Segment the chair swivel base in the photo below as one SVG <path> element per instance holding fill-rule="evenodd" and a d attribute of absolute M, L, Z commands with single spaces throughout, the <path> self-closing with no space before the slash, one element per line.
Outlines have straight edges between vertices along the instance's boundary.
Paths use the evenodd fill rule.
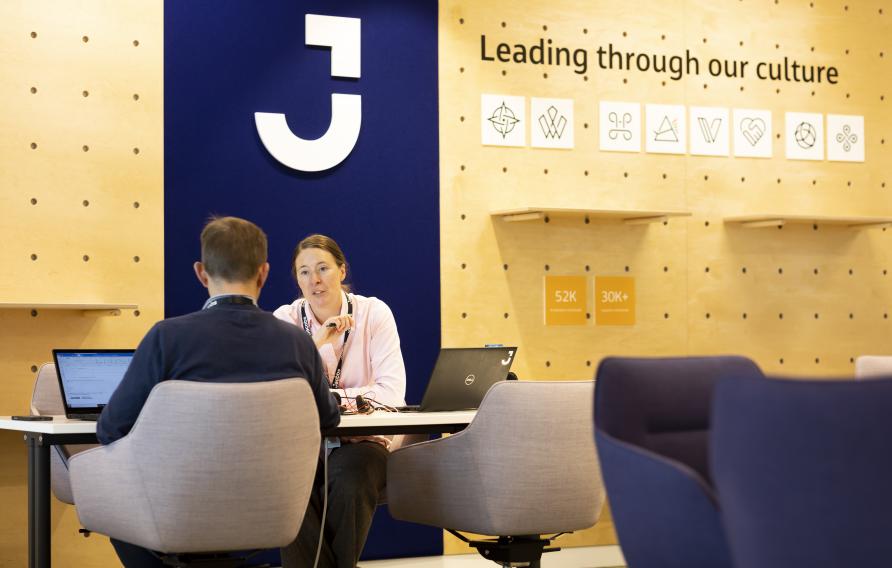
<path fill-rule="evenodd" d="M 164 565 L 173 568 L 244 568 L 250 566 L 253 568 L 270 568 L 270 564 L 256 565 L 250 564 L 250 558 L 257 553 L 244 556 L 230 556 L 223 554 L 204 554 L 200 555 L 190 554 L 159 554 L 158 556 Z"/>
<path fill-rule="evenodd" d="M 548 547 L 551 543 L 551 539 L 537 536 L 518 536 L 500 537 L 492 539 L 470 540 L 455 531 L 447 529 L 450 533 L 464 541 L 474 548 L 485 558 L 503 566 L 520 567 L 538 567 L 543 553 L 558 551 L 559 547 Z"/>

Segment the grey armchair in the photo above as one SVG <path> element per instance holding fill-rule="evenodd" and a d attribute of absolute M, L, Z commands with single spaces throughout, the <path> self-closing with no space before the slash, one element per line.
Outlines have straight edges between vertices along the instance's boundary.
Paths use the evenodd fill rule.
<path fill-rule="evenodd" d="M 70 460 L 72 487 L 80 521 L 85 529 L 158 552 L 163 561 L 179 567 L 177 554 L 275 548 L 287 545 L 296 537 L 307 506 L 320 451 L 319 418 L 310 387 L 304 379 L 287 379 L 250 383 L 213 383 L 169 380 L 155 386 L 130 433 L 114 443 L 80 453 Z"/>
<path fill-rule="evenodd" d="M 36 415 L 64 415 L 65 413 L 55 365 L 51 363 L 44 363 L 38 371 L 31 400 L 31 414 Z M 53 493 L 59 501 L 69 504 L 74 504 L 71 488 L 68 464 L 70 457 L 87 449 L 95 447 L 97 445 L 70 445 L 60 446 L 52 446 L 51 457 L 51 486 Z"/>
<path fill-rule="evenodd" d="M 537 565 L 551 538 L 538 535 L 568 532 L 590 527 L 598 520 L 604 501 L 604 491 L 595 449 L 592 421 L 594 382 L 544 382 L 506 381 L 495 384 L 486 395 L 472 423 L 463 431 L 455 435 L 402 448 L 390 454 L 388 464 L 388 507 L 395 518 L 444 528 L 466 541 L 488 559 L 501 563 L 529 563 Z M 464 531 L 500 537 L 495 539 L 471 541 L 453 531 Z"/>
<path fill-rule="evenodd" d="M 859 379 L 869 378 L 892 377 L 892 356 L 872 355 L 864 355 L 858 357 L 855 362 L 855 376 Z"/>

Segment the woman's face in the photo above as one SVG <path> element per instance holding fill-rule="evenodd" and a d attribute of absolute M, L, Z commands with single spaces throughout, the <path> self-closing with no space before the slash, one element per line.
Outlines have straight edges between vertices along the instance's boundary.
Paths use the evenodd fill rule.
<path fill-rule="evenodd" d="M 295 261 L 295 268 L 298 284 L 303 296 L 308 300 L 313 308 L 339 306 L 341 298 L 341 283 L 346 277 L 346 266 L 338 266 L 334 256 L 327 251 L 317 248 L 308 248 L 300 251 Z"/>

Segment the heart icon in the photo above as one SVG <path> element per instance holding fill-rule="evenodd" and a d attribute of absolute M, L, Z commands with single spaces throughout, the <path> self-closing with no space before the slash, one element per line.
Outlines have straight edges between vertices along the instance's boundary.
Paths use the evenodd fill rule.
<path fill-rule="evenodd" d="M 759 118 L 744 118 L 740 124 L 740 128 L 743 135 L 752 146 L 755 146 L 765 133 L 766 129 L 765 122 Z"/>

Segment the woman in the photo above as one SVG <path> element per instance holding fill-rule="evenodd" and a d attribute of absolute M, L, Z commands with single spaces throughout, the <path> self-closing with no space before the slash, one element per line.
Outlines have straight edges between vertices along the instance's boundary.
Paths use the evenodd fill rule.
<path fill-rule="evenodd" d="M 352 294 L 345 282 L 348 266 L 345 256 L 334 240 L 324 235 L 310 235 L 296 246 L 292 259 L 292 272 L 300 291 L 300 297 L 293 304 L 281 306 L 273 313 L 276 317 L 303 328 L 315 341 L 331 387 L 349 406 L 357 395 L 388 406 L 404 406 L 406 375 L 395 322 L 390 308 L 379 299 Z M 319 566 L 353 567 L 359 559 L 379 496 L 385 485 L 387 453 L 392 441 L 382 435 L 358 438 L 342 438 L 328 456 L 329 499 L 324 544 Z M 313 495 L 298 538 L 283 551 L 283 567 L 312 565 L 319 536 L 319 519 L 322 511 L 320 495 Z"/>

